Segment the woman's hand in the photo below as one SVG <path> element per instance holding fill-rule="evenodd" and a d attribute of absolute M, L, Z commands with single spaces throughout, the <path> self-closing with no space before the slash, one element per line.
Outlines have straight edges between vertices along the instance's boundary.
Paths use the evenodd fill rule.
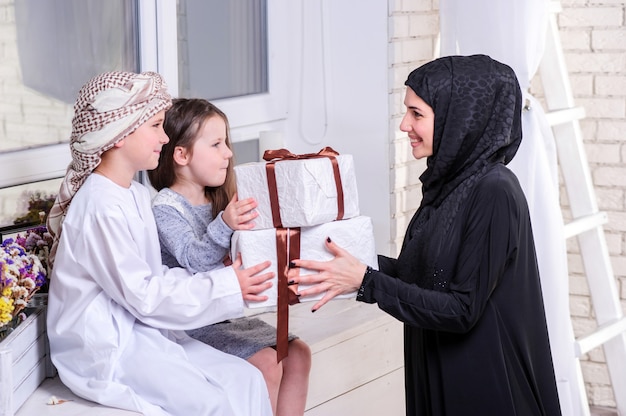
<path fill-rule="evenodd" d="M 258 294 L 272 286 L 272 282 L 268 281 L 274 277 L 274 273 L 270 272 L 259 274 L 261 272 L 271 265 L 270 260 L 245 269 L 241 268 L 242 264 L 241 254 L 238 253 L 237 257 L 233 263 L 232 266 L 238 278 L 242 293 L 243 299 L 246 301 L 253 301 L 258 302 L 267 300 L 269 296 L 261 296 Z"/>
<path fill-rule="evenodd" d="M 326 248 L 335 256 L 332 260 L 324 262 L 298 259 L 292 262 L 294 266 L 318 271 L 317 274 L 298 275 L 294 272 L 290 270 L 289 278 L 297 284 L 315 285 L 311 287 L 303 290 L 299 290 L 299 294 L 304 297 L 308 295 L 315 295 L 325 292 L 324 297 L 313 306 L 312 311 L 314 312 L 336 296 L 357 290 L 361 285 L 367 266 L 343 249 L 327 238 L 326 243 Z"/>
<path fill-rule="evenodd" d="M 227 225 L 233 230 L 249 230 L 253 228 L 255 224 L 252 221 L 258 216 L 258 212 L 254 211 L 258 204 L 254 198 L 248 198 L 241 201 L 237 199 L 237 194 L 235 194 L 222 213 L 222 218 Z"/>

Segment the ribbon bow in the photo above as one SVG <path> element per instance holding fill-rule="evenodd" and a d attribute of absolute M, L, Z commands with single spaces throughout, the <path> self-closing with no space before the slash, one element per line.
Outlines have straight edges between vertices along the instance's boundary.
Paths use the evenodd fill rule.
<path fill-rule="evenodd" d="M 322 149 L 317 153 L 311 153 L 298 155 L 293 153 L 286 149 L 266 150 L 263 156 L 263 160 L 268 161 L 283 160 L 306 159 L 324 157 L 332 157 L 340 155 L 335 150 L 328 146 Z"/>

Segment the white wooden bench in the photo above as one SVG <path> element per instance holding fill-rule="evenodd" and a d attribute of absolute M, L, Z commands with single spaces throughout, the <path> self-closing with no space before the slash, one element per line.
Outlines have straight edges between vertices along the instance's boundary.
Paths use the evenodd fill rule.
<path fill-rule="evenodd" d="M 306 416 L 358 415 L 404 416 L 404 385 L 403 378 L 402 327 L 400 323 L 374 306 L 350 300 L 334 300 L 315 313 L 309 312 L 312 304 L 306 303 L 292 306 L 290 312 L 290 331 L 296 334 L 310 345 L 313 356 Z M 136 413 L 106 407 L 76 397 L 56 377 L 46 379 L 17 412 L 15 416 L 43 416 L 52 415 L 75 416 L 119 416 L 136 415 Z M 57 405 L 47 405 L 51 396 L 68 401 Z M 265 314 L 260 316 L 271 324 L 275 323 L 275 314 Z"/>

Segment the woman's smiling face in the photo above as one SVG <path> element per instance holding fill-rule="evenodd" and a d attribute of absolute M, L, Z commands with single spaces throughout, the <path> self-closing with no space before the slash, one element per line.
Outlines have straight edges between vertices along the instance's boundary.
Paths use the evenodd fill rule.
<path fill-rule="evenodd" d="M 412 153 L 415 158 L 419 159 L 433 155 L 434 112 L 432 108 L 411 89 L 407 86 L 404 103 L 407 109 L 405 114 L 400 124 L 400 130 L 407 133 L 410 139 L 410 144 L 412 148 Z"/>

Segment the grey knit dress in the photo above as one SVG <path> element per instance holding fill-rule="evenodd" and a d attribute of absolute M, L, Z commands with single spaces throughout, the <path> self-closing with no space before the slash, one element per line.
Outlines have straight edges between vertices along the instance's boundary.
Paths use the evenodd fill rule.
<path fill-rule="evenodd" d="M 233 232 L 223 220 L 221 211 L 213 221 L 211 204 L 192 206 L 183 196 L 168 188 L 164 188 L 153 199 L 153 210 L 159 236 L 163 264 L 169 267 L 182 267 L 194 272 L 207 271 L 224 266 L 223 261 L 229 252 L 231 236 Z M 276 329 L 259 318 L 245 317 L 226 321 L 186 332 L 192 337 L 224 352 L 246 359 L 267 346 L 274 348 L 276 344 Z M 289 333 L 289 341 L 298 338 Z"/>

